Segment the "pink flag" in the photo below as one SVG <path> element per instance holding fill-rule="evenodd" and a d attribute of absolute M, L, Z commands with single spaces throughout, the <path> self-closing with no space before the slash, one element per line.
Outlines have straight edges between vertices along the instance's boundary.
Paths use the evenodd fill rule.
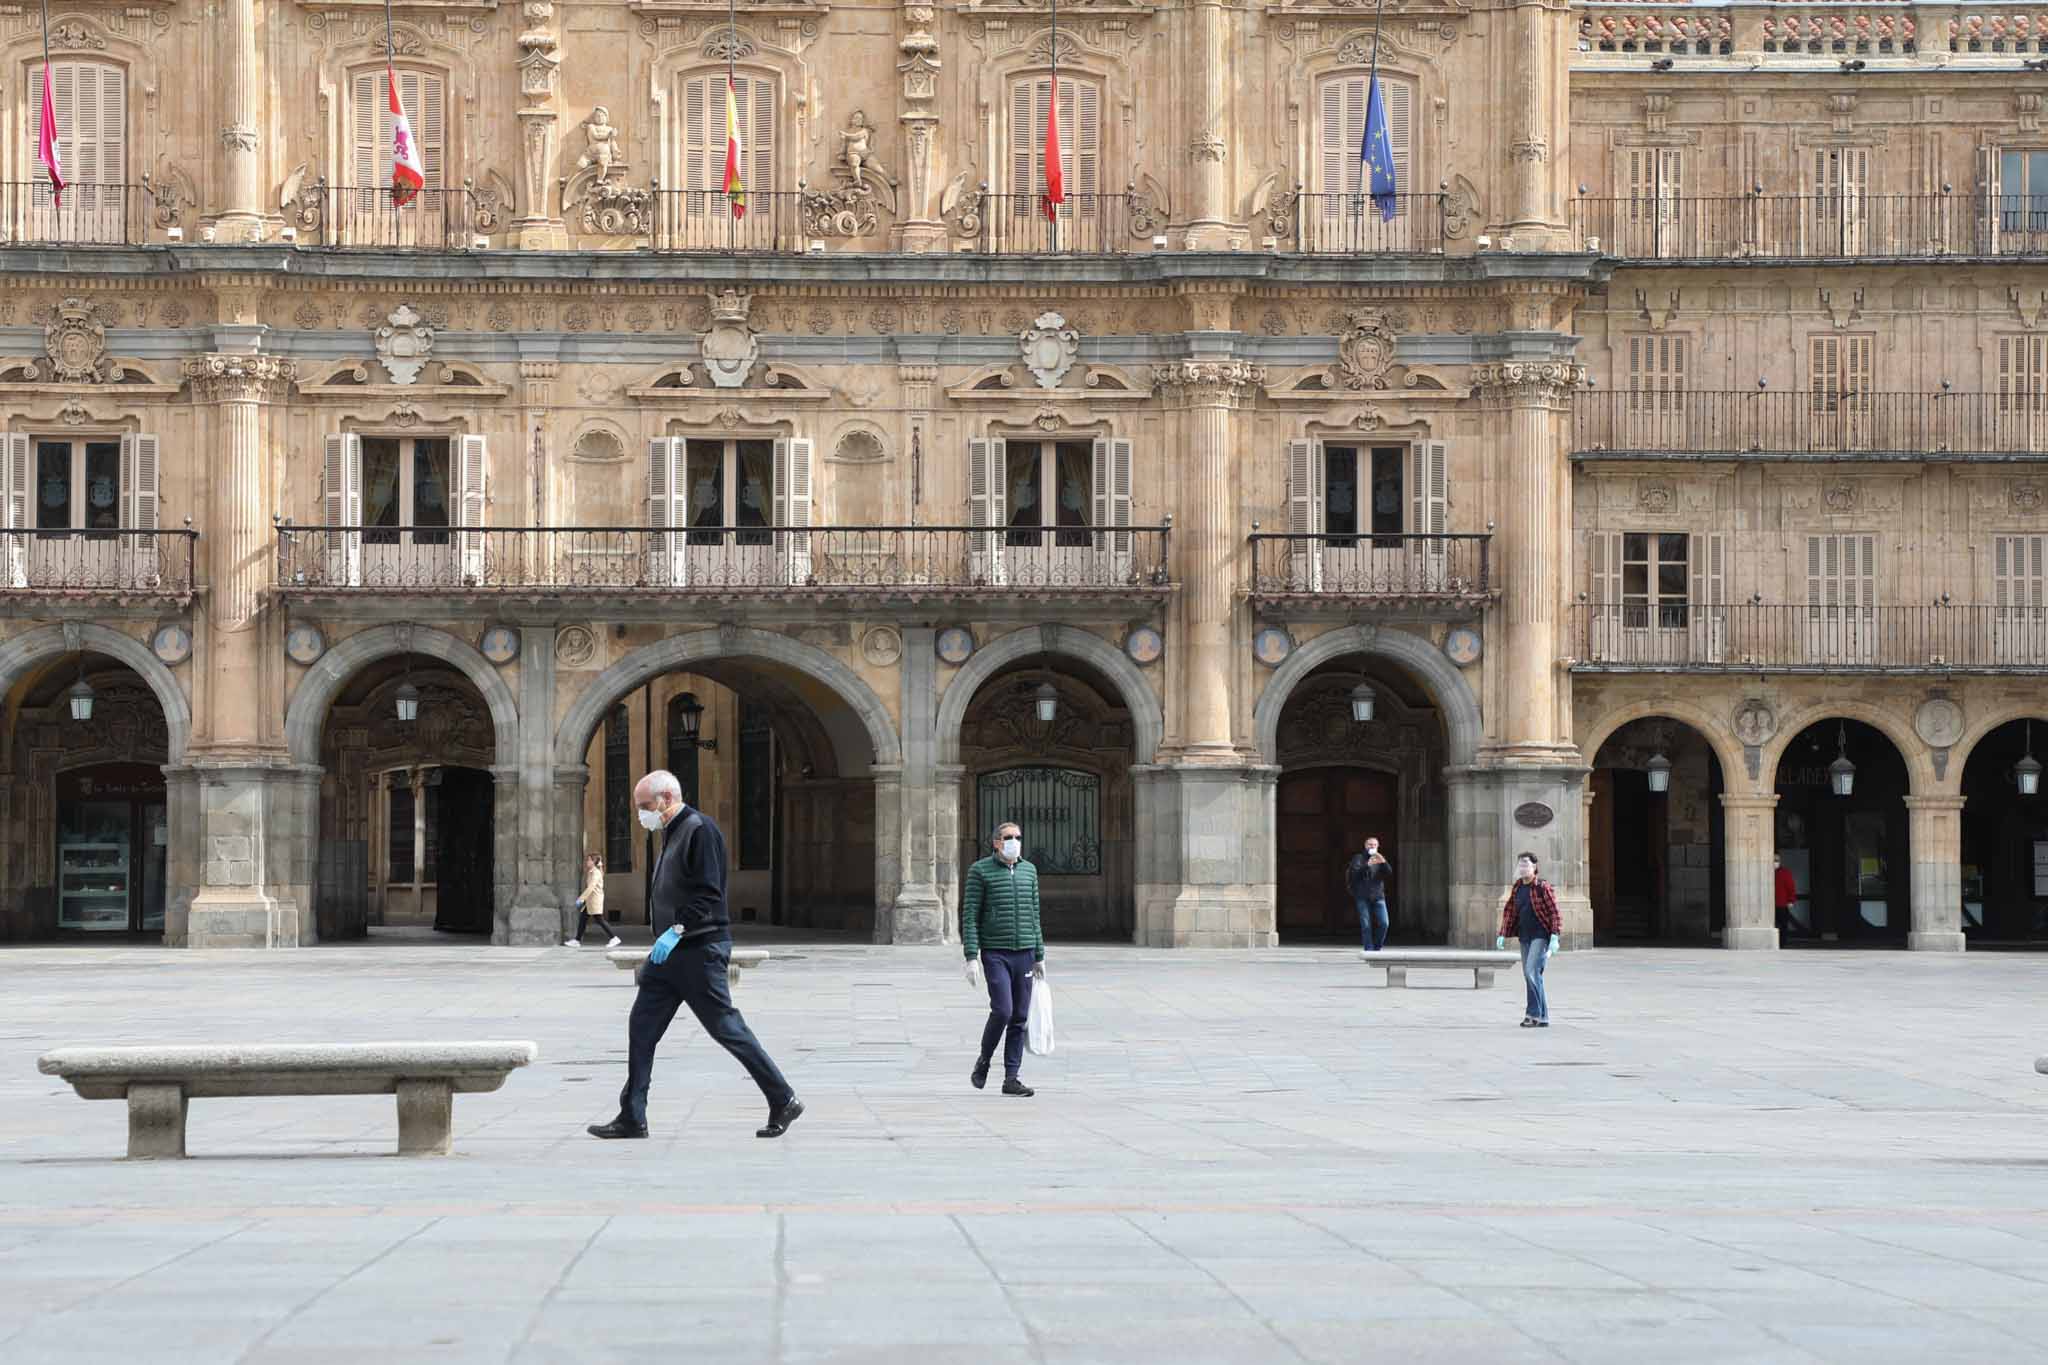
<path fill-rule="evenodd" d="M 39 129 L 37 159 L 47 170 L 51 181 L 54 201 L 61 207 L 61 195 L 67 185 L 61 168 L 57 144 L 57 131 L 49 65 L 45 63 L 42 74 L 42 99 Z"/>

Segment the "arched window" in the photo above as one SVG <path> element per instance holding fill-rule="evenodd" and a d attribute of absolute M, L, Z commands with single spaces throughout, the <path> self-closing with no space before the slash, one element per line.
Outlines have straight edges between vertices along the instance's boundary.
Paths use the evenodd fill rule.
<path fill-rule="evenodd" d="M 724 69 L 694 72 L 682 78 L 683 138 L 682 184 L 693 202 L 703 195 L 706 212 L 722 216 L 728 209 L 722 193 L 727 141 L 725 73 Z M 743 175 L 748 195 L 768 194 L 780 189 L 774 173 L 779 92 L 777 81 L 770 76 L 734 71 L 733 92 L 744 154 Z"/>
<path fill-rule="evenodd" d="M 1326 195 L 1364 193 L 1362 149 L 1367 103 L 1368 72 L 1359 69 L 1326 77 L 1319 88 L 1318 115 L 1319 154 L 1315 190 Z M 1394 158 L 1397 193 L 1405 196 L 1424 189 L 1415 181 L 1414 128 L 1414 83 L 1406 78 L 1391 76 L 1383 70 L 1378 74 Z"/>
<path fill-rule="evenodd" d="M 349 185 L 358 189 L 388 189 L 391 179 L 392 125 L 383 67 L 357 71 L 351 75 Z M 446 149 L 446 79 L 443 72 L 400 68 L 396 73 L 400 100 L 420 151 L 426 191 L 442 188 Z"/>
<path fill-rule="evenodd" d="M 34 171 L 30 199 L 13 211 L 22 219 L 11 226 L 20 239 L 71 242 L 118 242 L 141 239 L 130 235 L 141 226 L 130 221 L 128 198 L 123 188 L 128 178 L 126 155 L 126 69 L 112 63 L 66 59 L 50 63 L 59 164 L 69 187 L 60 205 L 54 201 L 49 180 L 37 164 L 39 115 L 44 66 L 40 61 L 31 65 L 22 124 L 27 142 L 24 164 Z"/>

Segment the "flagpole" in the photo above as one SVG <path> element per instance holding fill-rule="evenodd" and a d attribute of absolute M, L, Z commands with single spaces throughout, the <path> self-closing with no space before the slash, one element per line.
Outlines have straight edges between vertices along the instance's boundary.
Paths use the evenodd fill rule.
<path fill-rule="evenodd" d="M 395 40 L 392 10 L 392 0 L 385 0 L 387 76 L 386 102 L 396 101 L 397 97 L 395 87 Z M 393 144 L 386 149 L 393 154 L 393 168 L 390 176 L 392 207 L 392 225 L 395 232 L 399 216 L 398 191 L 396 145 L 394 139 L 386 139 Z M 394 115 L 393 122 L 394 129 L 397 121 Z"/>
<path fill-rule="evenodd" d="M 48 153 L 44 168 L 51 179 L 54 205 L 60 213 L 63 187 L 56 148 L 57 135 L 52 93 L 54 76 L 50 63 L 50 32 L 49 0 L 42 0 L 43 83 L 38 94 L 41 104 L 38 116 L 38 154 Z M 49 133 L 48 147 L 43 147 L 46 118 Z"/>
<path fill-rule="evenodd" d="M 736 0 L 728 0 L 728 35 L 724 45 L 727 53 L 727 95 L 726 106 L 728 113 L 727 142 L 730 149 L 735 130 L 733 124 L 736 95 L 735 90 L 735 63 L 737 44 L 736 15 Z M 729 249 L 735 246 L 738 226 L 737 216 L 733 213 L 730 184 L 723 184 L 727 204 L 728 244 Z M 744 185 L 744 165 L 737 169 Z M 726 178 L 721 170 L 721 182 Z"/>
<path fill-rule="evenodd" d="M 1051 79 L 1048 117 L 1053 127 L 1057 127 L 1059 98 L 1058 87 L 1058 51 L 1057 0 L 1050 0 L 1051 26 L 1049 47 Z M 1048 192 L 1049 247 L 1055 254 L 1058 249 L 1057 239 L 1059 203 L 1051 201 Z M 1053 168 L 1047 168 L 1044 172 L 1049 190 Z M 1059 146 L 1060 157 L 1064 157 L 1064 143 Z M 1062 196 L 1064 197 L 1063 171 L 1062 167 Z"/>
<path fill-rule="evenodd" d="M 1381 29 L 1381 19 L 1385 0 L 1376 0 L 1372 46 L 1370 55 L 1364 136 L 1364 147 L 1371 148 L 1373 139 L 1372 121 L 1375 102 L 1378 49 Z M 1365 164 L 1365 158 L 1361 158 L 1362 191 L 1369 197 L 1371 189 L 1369 172 Z M 1384 121 L 1384 107 L 1382 102 L 1381 115 Z"/>

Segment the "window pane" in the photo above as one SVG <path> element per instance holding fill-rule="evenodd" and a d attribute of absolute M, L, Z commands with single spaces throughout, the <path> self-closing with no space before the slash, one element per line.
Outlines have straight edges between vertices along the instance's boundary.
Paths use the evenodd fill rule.
<path fill-rule="evenodd" d="M 1402 481 L 1404 463 L 1407 453 L 1405 448 L 1383 447 L 1372 450 L 1372 473 L 1370 514 L 1372 531 L 1378 535 L 1398 535 L 1403 529 L 1404 505 Z M 1379 542 L 1380 548 L 1395 548 L 1399 542 Z M 1427 529 L 1417 526 L 1416 531 Z"/>
<path fill-rule="evenodd" d="M 1623 537 L 1623 558 L 1627 561 L 1647 561 L 1649 536 L 1643 533 L 1625 533 Z"/>
<path fill-rule="evenodd" d="M 451 525 L 451 481 L 450 474 L 451 442 L 445 438 L 419 440 L 415 442 L 412 475 L 412 524 L 422 527 L 446 527 Z M 421 535 L 419 543 L 446 544 L 449 539 L 444 535 Z"/>
<path fill-rule="evenodd" d="M 1681 571 L 1687 559 L 1689 536 L 1685 533 L 1661 533 L 1658 538 L 1658 554 L 1660 559 L 1669 562 L 1675 562 L 1681 566 Z"/>
<path fill-rule="evenodd" d="M 88 442 L 85 448 L 85 472 L 83 524 L 96 529 L 113 529 L 119 526 L 120 503 L 119 492 L 121 449 L 119 442 Z"/>
<path fill-rule="evenodd" d="M 73 526 L 71 446 L 69 442 L 37 442 L 36 526 L 41 529 L 68 529 Z"/>
<path fill-rule="evenodd" d="M 389 864 L 387 881 L 392 884 L 411 884 L 414 879 L 414 833 L 415 811 L 414 794 L 409 784 L 409 773 L 392 774 L 393 785 L 389 788 Z"/>
<path fill-rule="evenodd" d="M 1345 446 L 1326 446 L 1324 450 L 1324 522 L 1326 531 L 1333 537 L 1350 537 L 1359 530 L 1358 505 L 1358 452 L 1356 448 Z M 1352 548 L 1356 543 L 1349 539 L 1332 539 L 1333 547 Z"/>
<path fill-rule="evenodd" d="M 767 527 L 770 523 L 774 446 L 773 441 L 741 441 L 736 444 L 737 457 L 734 525 L 742 527 Z M 744 545 L 770 545 L 773 538 L 764 533 L 739 535 L 738 543 Z"/>
<path fill-rule="evenodd" d="M 1675 563 L 1667 560 L 1660 562 L 1658 569 L 1658 594 L 1662 599 L 1677 601 L 1685 598 L 1687 587 L 1687 575 L 1686 566 L 1682 561 Z"/>
<path fill-rule="evenodd" d="M 1008 525 L 1014 528 L 1037 528 L 1043 525 L 1044 509 L 1041 496 L 1042 454 L 1038 443 L 1011 443 L 1007 445 Z M 1007 539 L 1011 546 L 1034 546 L 1039 544 L 1038 536 L 1014 531 Z"/>
<path fill-rule="evenodd" d="M 1641 601 L 1648 598 L 1649 573 L 1647 564 L 1639 562 L 1624 563 L 1622 577 L 1622 588 L 1624 601 Z"/>
<path fill-rule="evenodd" d="M 401 490 L 401 444 L 396 438 L 364 437 L 361 441 L 363 492 L 363 524 L 372 527 L 395 527 L 401 524 L 402 511 Z M 394 535 L 365 534 L 365 543 L 382 544 L 397 543 Z"/>
<path fill-rule="evenodd" d="M 689 440 L 686 449 L 685 483 L 688 499 L 686 515 L 690 526 L 716 528 L 725 526 L 724 475 L 725 443 L 721 441 Z M 690 544 L 723 544 L 723 537 L 714 531 L 697 531 L 687 537 Z"/>
<path fill-rule="evenodd" d="M 1091 493 L 1090 488 L 1093 469 L 1093 446 L 1087 442 L 1060 442 L 1056 447 L 1056 524 L 1062 527 L 1088 527 Z M 1056 538 L 1060 546 L 1085 548 L 1091 543 L 1085 532 L 1067 531 Z"/>

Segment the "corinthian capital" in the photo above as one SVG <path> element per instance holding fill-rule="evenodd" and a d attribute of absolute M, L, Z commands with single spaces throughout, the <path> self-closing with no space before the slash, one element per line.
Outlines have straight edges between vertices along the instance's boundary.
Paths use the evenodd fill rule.
<path fill-rule="evenodd" d="M 1267 383 L 1266 366 L 1240 361 L 1180 361 L 1152 367 L 1152 381 L 1154 392 L 1180 395 L 1190 402 L 1228 403 L 1251 395 Z"/>
<path fill-rule="evenodd" d="M 243 401 L 269 402 L 284 398 L 297 375 L 296 363 L 290 359 L 267 355 L 208 354 L 184 360 L 182 371 L 196 398 L 204 402 Z"/>
<path fill-rule="evenodd" d="M 1540 362 L 1500 362 L 1475 365 L 1470 373 L 1474 390 L 1515 400 L 1552 402 L 1559 401 L 1586 382 L 1586 367 L 1570 361 L 1544 361 Z"/>

